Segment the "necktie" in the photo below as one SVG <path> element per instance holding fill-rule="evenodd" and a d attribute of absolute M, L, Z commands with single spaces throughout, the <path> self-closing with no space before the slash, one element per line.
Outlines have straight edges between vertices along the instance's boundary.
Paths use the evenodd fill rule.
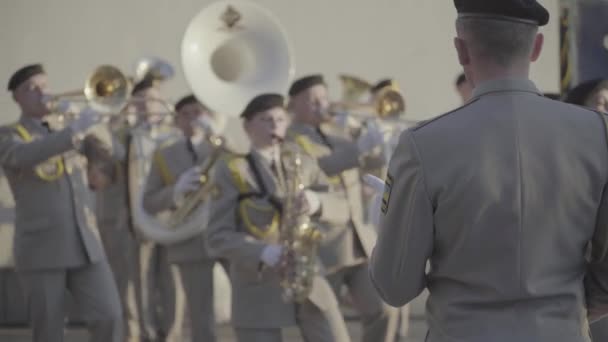
<path fill-rule="evenodd" d="M 50 134 L 52 131 L 52 130 L 48 121 L 42 121 L 41 124 L 45 129 L 46 127 L 46 129 Z"/>
<path fill-rule="evenodd" d="M 198 155 L 197 155 L 193 145 L 191 141 L 188 138 L 187 143 L 187 147 L 188 151 L 190 154 L 192 158 L 192 161 L 196 163 L 197 159 L 198 159 Z"/>
<path fill-rule="evenodd" d="M 270 164 L 270 168 L 273 174 L 278 181 L 278 184 L 280 188 L 284 188 L 283 179 L 279 173 L 279 172 L 276 161 L 274 160 L 272 160 Z"/>
<path fill-rule="evenodd" d="M 332 147 L 332 146 L 327 137 L 323 132 L 320 127 L 317 127 L 316 130 L 317 133 L 320 137 L 322 141 L 325 145 L 331 149 Z"/>

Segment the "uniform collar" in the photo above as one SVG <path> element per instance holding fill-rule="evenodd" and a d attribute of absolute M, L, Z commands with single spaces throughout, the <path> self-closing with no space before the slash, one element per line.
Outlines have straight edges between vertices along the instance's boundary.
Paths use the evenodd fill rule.
<path fill-rule="evenodd" d="M 275 155 L 275 150 L 273 149 L 261 149 L 251 148 L 251 153 L 256 159 L 260 160 L 266 164 L 270 166 L 274 160 L 275 158 L 274 153 Z"/>
<path fill-rule="evenodd" d="M 533 82 L 527 79 L 497 79 L 484 82 L 475 87 L 472 96 L 471 101 L 483 96 L 493 93 L 506 92 L 526 92 L 533 93 L 538 95 L 542 95 L 542 92 L 539 91 Z"/>
<path fill-rule="evenodd" d="M 48 128 L 44 126 L 43 121 L 46 121 L 43 119 L 35 118 L 27 116 L 22 114 L 19 120 L 19 123 L 23 125 L 25 127 L 30 129 L 34 129 L 40 132 L 44 132 L 44 133 L 48 132 Z"/>
<path fill-rule="evenodd" d="M 316 134 L 317 128 L 315 126 L 300 122 L 294 121 L 293 121 L 290 128 L 300 133 L 307 134 Z"/>

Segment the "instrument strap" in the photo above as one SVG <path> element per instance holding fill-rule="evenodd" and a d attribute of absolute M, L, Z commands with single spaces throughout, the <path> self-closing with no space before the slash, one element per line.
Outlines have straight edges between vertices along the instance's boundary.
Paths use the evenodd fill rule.
<path fill-rule="evenodd" d="M 125 166 L 122 171 L 124 176 L 124 189 L 126 193 L 127 203 L 127 207 L 128 211 L 127 213 L 128 229 L 133 236 L 137 236 L 137 231 L 136 233 L 133 217 L 133 212 L 132 201 L 134 195 L 130 194 L 130 188 L 131 186 L 130 181 L 129 172 L 131 153 L 131 146 L 133 143 L 133 135 L 131 131 L 127 129 L 125 136 L 125 145 L 126 153 Z"/>
<path fill-rule="evenodd" d="M 276 197 L 269 193 L 265 184 L 258 169 L 254 159 L 251 153 L 248 153 L 245 157 L 252 172 L 260 190 L 259 192 L 253 192 L 243 193 L 238 196 L 238 200 L 239 202 L 245 199 L 250 198 L 266 198 L 273 207 L 280 213 L 282 213 L 283 206 L 280 200 L 279 201 Z"/>

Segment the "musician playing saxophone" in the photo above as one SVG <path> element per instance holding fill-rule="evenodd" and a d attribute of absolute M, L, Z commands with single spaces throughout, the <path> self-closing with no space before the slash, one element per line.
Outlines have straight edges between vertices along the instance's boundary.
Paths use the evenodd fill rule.
<path fill-rule="evenodd" d="M 211 181 L 216 189 L 216 194 L 208 203 L 210 207 L 210 217 L 207 228 L 208 251 L 214 256 L 228 259 L 233 293 L 232 322 L 235 328 L 238 342 L 271 342 L 282 341 L 281 329 L 290 326 L 298 326 L 306 341 L 350 341 L 336 298 L 327 281 L 312 270 L 314 276 L 312 289 L 307 297 L 300 301 L 286 300 L 281 282 L 282 275 L 290 265 L 284 263 L 285 247 L 281 242 L 282 230 L 292 228 L 283 224 L 284 218 L 299 215 L 315 216 L 324 215 L 324 204 L 335 199 L 321 190 L 328 183 L 314 160 L 310 158 L 300 158 L 298 178 L 304 188 L 296 193 L 286 193 L 285 189 L 291 188 L 286 183 L 284 168 L 287 161 L 282 152 L 293 146 L 282 143 L 288 124 L 288 117 L 285 109 L 283 96 L 276 94 L 264 94 L 252 99 L 241 115 L 245 131 L 251 143 L 251 151 L 245 156 L 232 156 L 219 161 L 212 173 Z M 295 198 L 294 212 L 285 212 L 285 198 Z"/>
<path fill-rule="evenodd" d="M 197 191 L 201 186 L 201 165 L 211 156 L 215 148 L 208 141 L 210 136 L 216 133 L 212 124 L 214 114 L 193 96 L 189 95 L 178 101 L 175 106 L 176 114 L 175 123 L 183 133 L 183 138 L 161 147 L 155 152 L 144 190 L 143 202 L 145 210 L 153 214 L 174 210 L 181 205 L 187 194 Z M 206 253 L 202 234 L 181 242 L 167 246 L 167 255 L 169 262 L 178 266 L 187 302 L 187 313 L 190 315 L 192 342 L 216 342 L 214 309 L 213 304 L 213 268 L 216 261 Z"/>

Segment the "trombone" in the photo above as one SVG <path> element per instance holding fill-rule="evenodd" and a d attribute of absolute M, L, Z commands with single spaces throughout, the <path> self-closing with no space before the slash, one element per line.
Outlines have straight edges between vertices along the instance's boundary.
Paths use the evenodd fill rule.
<path fill-rule="evenodd" d="M 95 69 L 87 79 L 83 89 L 77 90 L 46 96 L 44 100 L 55 113 L 60 114 L 67 114 L 70 104 L 80 102 L 85 103 L 95 110 L 105 115 L 115 115 L 119 114 L 122 108 L 127 104 L 131 88 L 131 84 L 124 74 L 118 68 L 108 65 L 101 65 Z"/>
<path fill-rule="evenodd" d="M 143 113 L 134 113 L 128 111 L 128 106 L 132 104 L 154 101 L 161 103 L 167 112 L 159 113 L 145 113 L 145 115 L 155 115 L 168 116 L 174 114 L 174 109 L 172 105 L 166 101 L 161 99 L 145 99 L 133 98 L 131 95 L 132 85 L 132 81 L 128 78 L 116 67 L 109 65 L 101 65 L 94 70 L 86 80 L 83 89 L 65 92 L 46 96 L 43 101 L 45 101 L 53 113 L 60 115 L 62 121 L 67 117 L 73 118 L 75 114 L 70 106 L 74 103 L 85 103 L 93 109 L 99 112 L 104 120 L 109 120 L 118 116 L 130 114 L 137 115 Z"/>
<path fill-rule="evenodd" d="M 394 120 L 399 121 L 401 116 L 405 110 L 405 101 L 399 90 L 393 87 L 386 87 L 379 92 L 371 104 L 367 104 L 345 101 L 331 103 L 329 112 L 333 115 L 344 113 L 352 117 L 363 120 L 377 119 L 384 120 Z"/>

